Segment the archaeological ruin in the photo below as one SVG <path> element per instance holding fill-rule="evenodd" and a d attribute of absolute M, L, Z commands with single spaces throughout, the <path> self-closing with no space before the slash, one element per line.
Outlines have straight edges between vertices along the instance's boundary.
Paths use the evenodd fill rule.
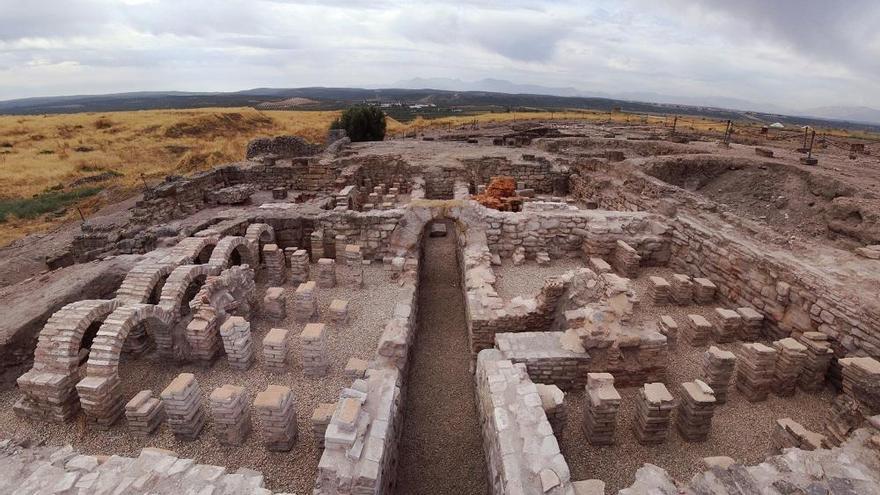
<path fill-rule="evenodd" d="M 352 144 L 345 136 L 320 147 L 289 136 L 252 141 L 244 160 L 153 185 L 127 210 L 85 219 L 66 243 L 45 242 L 25 249 L 46 256 L 43 270 L 4 264 L 21 275 L 0 290 L 0 402 L 0 493 L 385 494 L 603 495 L 676 494 L 880 494 L 880 254 L 879 159 L 863 150 L 856 160 L 833 147 L 813 153 L 819 166 L 801 164 L 797 140 L 750 138 L 729 143 L 632 124 L 530 121 L 468 129 L 428 131 L 421 137 Z"/>

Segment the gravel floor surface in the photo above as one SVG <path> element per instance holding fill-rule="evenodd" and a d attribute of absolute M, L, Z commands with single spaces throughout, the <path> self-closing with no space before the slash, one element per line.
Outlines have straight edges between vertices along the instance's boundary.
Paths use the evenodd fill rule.
<path fill-rule="evenodd" d="M 141 390 L 150 389 L 156 397 L 178 373 L 194 373 L 205 398 L 203 403 L 209 412 L 208 397 L 213 389 L 224 384 L 244 386 L 250 403 L 269 383 L 292 387 L 296 401 L 298 430 L 298 441 L 291 452 L 275 453 L 266 451 L 256 428 L 241 447 L 221 445 L 214 436 L 211 419 L 196 442 L 187 442 L 176 440 L 164 423 L 154 436 L 144 438 L 130 433 L 123 419 L 107 432 L 86 427 L 81 416 L 77 422 L 63 425 L 32 422 L 15 416 L 11 407 L 20 396 L 18 389 L 0 393 L 0 431 L 24 436 L 53 445 L 71 444 L 79 451 L 89 454 L 113 454 L 136 457 L 143 447 L 158 447 L 172 450 L 182 457 L 192 458 L 200 463 L 226 466 L 230 473 L 242 466 L 263 472 L 269 489 L 304 494 L 311 493 L 321 452 L 312 435 L 310 419 L 314 409 L 320 402 L 336 402 L 342 388 L 349 386 L 352 380 L 343 376 L 343 368 L 350 357 L 372 360 L 384 325 L 392 313 L 396 299 L 402 291 L 398 286 L 387 282 L 380 263 L 367 267 L 364 276 L 365 288 L 359 289 L 346 282 L 344 266 L 337 269 L 338 285 L 332 289 L 318 289 L 320 321 L 328 323 L 328 343 L 331 365 L 330 374 L 321 378 L 305 378 L 300 364 L 298 335 L 305 325 L 292 320 L 292 301 L 294 286 L 286 284 L 288 318 L 284 321 L 269 321 L 260 317 L 258 308 L 251 322 L 257 362 L 246 371 L 231 368 L 222 356 L 211 368 L 204 368 L 194 365 L 180 365 L 161 360 L 154 354 L 122 363 L 120 370 L 125 397 L 129 398 Z M 289 329 L 289 369 L 282 373 L 267 371 L 261 364 L 262 337 L 274 327 Z M 333 298 L 349 299 L 349 322 L 341 328 L 329 324 L 328 306 Z M 260 302 L 266 287 L 262 282 L 257 289 Z"/>
<path fill-rule="evenodd" d="M 496 277 L 495 288 L 500 297 L 507 301 L 517 296 L 528 297 L 536 296 L 544 285 L 546 279 L 555 276 L 561 275 L 566 272 L 580 268 L 587 267 L 580 258 L 562 258 L 551 260 L 550 264 L 543 266 L 538 265 L 534 260 L 528 260 L 523 265 L 515 266 L 510 259 L 503 259 L 501 265 L 492 267 Z"/>
<path fill-rule="evenodd" d="M 618 389 L 623 399 L 618 413 L 614 446 L 596 447 L 588 443 L 583 432 L 585 394 L 583 390 L 573 391 L 565 395 L 567 422 L 560 444 L 574 480 L 598 478 L 606 481 L 606 493 L 615 493 L 633 483 L 636 470 L 646 462 L 665 468 L 678 481 L 687 481 L 696 473 L 704 470 L 701 461 L 703 457 L 724 455 L 746 464 L 757 464 L 770 454 L 770 437 L 775 420 L 788 416 L 810 430 L 820 432 L 834 393 L 829 389 L 816 393 L 806 393 L 799 390 L 794 397 L 779 397 L 771 394 L 767 401 L 751 403 L 738 393 L 732 383 L 727 402 L 716 410 L 709 440 L 701 443 L 684 442 L 674 426 L 674 417 L 668 440 L 663 445 L 645 446 L 638 443 L 632 430 L 638 393 L 638 387 Z M 634 322 L 654 321 L 662 314 L 672 315 L 681 326 L 688 314 L 702 314 L 714 324 L 719 323 L 713 312 L 716 305 L 697 306 L 653 305 L 647 297 L 648 275 L 667 277 L 675 272 L 667 268 L 642 269 L 634 285 L 641 302 L 634 314 Z M 692 348 L 679 338 L 678 346 L 670 351 L 666 386 L 677 398 L 677 384 L 701 377 L 701 356 L 709 347 Z M 717 344 L 717 347 L 736 353 L 741 343 Z"/>

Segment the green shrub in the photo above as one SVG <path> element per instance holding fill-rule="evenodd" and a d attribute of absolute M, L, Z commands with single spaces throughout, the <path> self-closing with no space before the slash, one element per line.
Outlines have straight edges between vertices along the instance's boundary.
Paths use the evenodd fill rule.
<path fill-rule="evenodd" d="M 6 222 L 9 214 L 19 218 L 35 218 L 43 214 L 61 209 L 81 199 L 92 196 L 101 191 L 101 187 L 87 187 L 65 192 L 50 191 L 39 194 L 31 198 L 8 199 L 0 200 L 0 223 Z"/>
<path fill-rule="evenodd" d="M 344 111 L 340 118 L 336 119 L 331 125 L 331 129 L 344 129 L 352 142 L 365 141 L 379 141 L 383 140 L 386 132 L 386 118 L 382 110 L 375 106 L 367 105 L 358 105 L 349 108 Z"/>

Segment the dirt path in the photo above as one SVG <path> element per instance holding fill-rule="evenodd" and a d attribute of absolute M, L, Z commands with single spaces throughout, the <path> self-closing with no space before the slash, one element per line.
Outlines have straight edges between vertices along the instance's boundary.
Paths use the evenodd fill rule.
<path fill-rule="evenodd" d="M 455 240 L 450 231 L 450 236 L 427 239 L 419 292 L 419 324 L 408 378 L 404 428 L 401 441 L 397 494 L 402 495 L 486 494 L 487 477 L 475 404 L 473 378 L 469 371 L 469 356 L 466 324 L 455 251 Z"/>

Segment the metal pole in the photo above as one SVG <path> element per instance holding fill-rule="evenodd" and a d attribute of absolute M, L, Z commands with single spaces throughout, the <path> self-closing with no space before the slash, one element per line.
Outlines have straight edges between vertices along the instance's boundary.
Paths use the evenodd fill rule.
<path fill-rule="evenodd" d="M 808 150 L 808 159 L 811 158 L 811 155 L 814 142 L 816 133 L 815 129 L 814 131 L 813 129 Z"/>

